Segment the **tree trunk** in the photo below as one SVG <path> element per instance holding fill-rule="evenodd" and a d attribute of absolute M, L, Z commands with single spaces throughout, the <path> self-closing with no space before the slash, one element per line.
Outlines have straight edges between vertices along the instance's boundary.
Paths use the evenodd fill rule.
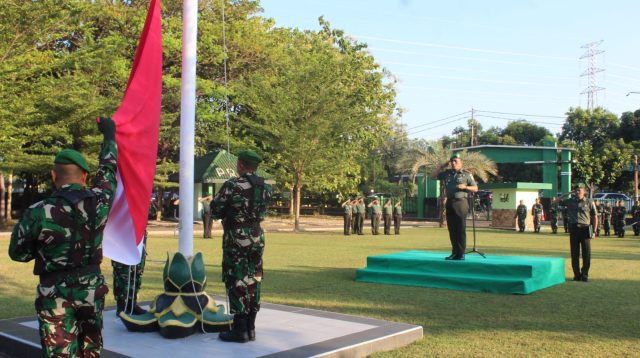
<path fill-rule="evenodd" d="M 6 188 L 6 205 L 5 209 L 6 217 L 5 215 L 6 220 L 11 220 L 11 216 L 12 196 L 12 188 L 13 176 L 11 172 L 9 175 L 8 173 L 8 180 Z"/>
<path fill-rule="evenodd" d="M 300 197 L 301 191 L 300 186 L 299 184 L 295 184 L 293 190 L 293 194 L 294 216 L 294 231 L 300 231 Z"/>
<path fill-rule="evenodd" d="M 293 200 L 294 194 L 293 187 L 288 191 L 290 191 L 289 200 L 289 218 L 293 218 L 294 216 L 294 207 Z"/>
<path fill-rule="evenodd" d="M 5 192 L 4 175 L 4 174 L 0 172 L 0 225 L 4 223 L 6 220 L 5 199 L 5 195 L 4 197 Z"/>
<path fill-rule="evenodd" d="M 158 191 L 158 196 L 156 202 L 157 209 L 156 214 L 156 221 L 161 221 L 163 212 L 163 200 L 165 191 L 163 188 L 159 188 Z"/>

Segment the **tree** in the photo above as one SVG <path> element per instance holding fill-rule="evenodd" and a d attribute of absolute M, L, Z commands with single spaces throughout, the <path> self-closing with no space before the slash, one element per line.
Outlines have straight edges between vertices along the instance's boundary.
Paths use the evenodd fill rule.
<path fill-rule="evenodd" d="M 268 164 L 274 168 L 279 181 L 292 190 L 295 230 L 299 229 L 300 200 L 302 189 L 354 192 L 360 170 L 358 159 L 366 156 L 369 150 L 377 145 L 381 137 L 389 132 L 390 122 L 395 105 L 392 83 L 384 84 L 386 76 L 365 50 L 365 46 L 346 38 L 341 31 L 334 30 L 321 18 L 322 31 L 317 32 L 275 28 L 267 46 L 274 48 L 274 57 L 264 70 L 257 72 L 237 83 L 234 90 L 238 95 L 236 101 L 244 106 L 238 116 L 248 133 L 264 153 Z"/>
<path fill-rule="evenodd" d="M 483 182 L 488 182 L 490 175 L 494 176 L 498 174 L 496 164 L 484 155 L 478 152 L 470 152 L 464 150 L 459 152 L 462 160 L 464 169 Z M 425 176 L 429 175 L 439 168 L 443 163 L 447 163 L 451 157 L 452 151 L 442 146 L 442 143 L 438 143 L 425 152 L 414 162 L 411 170 L 414 178 L 420 169 L 424 169 Z M 446 197 L 444 189 L 444 184 L 441 180 L 440 185 L 439 210 L 440 208 L 440 227 L 446 226 Z"/>
<path fill-rule="evenodd" d="M 630 163 L 633 146 L 625 143 L 622 138 L 616 139 L 620 124 L 616 115 L 599 108 L 593 110 L 575 109 L 571 108 L 568 113 L 560 138 L 564 140 L 563 145 L 576 147 L 574 155 L 575 162 L 574 167 L 577 179 L 585 182 L 590 189 L 591 193 L 595 192 L 596 187 L 613 184 L 621 174 L 623 167 Z"/>

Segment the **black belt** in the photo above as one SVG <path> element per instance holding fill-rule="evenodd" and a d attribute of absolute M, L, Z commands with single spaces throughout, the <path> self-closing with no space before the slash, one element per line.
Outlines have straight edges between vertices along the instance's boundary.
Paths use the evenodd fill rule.
<path fill-rule="evenodd" d="M 100 265 L 90 265 L 87 266 L 65 270 L 50 272 L 43 273 L 39 275 L 40 280 L 40 284 L 44 286 L 51 286 L 55 284 L 65 277 L 79 277 L 93 273 L 97 274 L 101 274 Z"/>
<path fill-rule="evenodd" d="M 573 223 L 572 225 L 578 228 L 587 228 L 591 225 L 589 224 L 583 224 Z"/>
<path fill-rule="evenodd" d="M 256 220 L 248 220 L 250 221 L 238 222 L 229 222 L 224 225 L 225 228 L 230 229 L 236 229 L 248 227 L 254 228 L 255 227 L 259 227 L 260 225 L 260 221 Z"/>

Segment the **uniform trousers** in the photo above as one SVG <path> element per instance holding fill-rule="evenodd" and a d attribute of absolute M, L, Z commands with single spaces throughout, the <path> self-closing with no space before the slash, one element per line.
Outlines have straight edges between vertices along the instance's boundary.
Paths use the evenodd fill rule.
<path fill-rule="evenodd" d="M 464 257 L 466 246 L 466 219 L 469 208 L 467 198 L 454 198 L 452 199 L 448 199 L 446 205 L 446 217 L 450 240 L 452 247 L 452 254 L 457 258 Z"/>

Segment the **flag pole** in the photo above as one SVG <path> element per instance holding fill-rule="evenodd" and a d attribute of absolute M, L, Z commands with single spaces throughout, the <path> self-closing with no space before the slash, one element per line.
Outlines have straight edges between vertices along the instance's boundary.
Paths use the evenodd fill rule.
<path fill-rule="evenodd" d="M 198 0 L 184 0 L 183 5 L 182 69 L 181 88 L 180 135 L 180 157 L 179 192 L 180 206 L 179 204 L 180 227 L 179 250 L 186 258 L 193 255 L 194 170 L 195 109 L 196 79 L 196 56 Z"/>

